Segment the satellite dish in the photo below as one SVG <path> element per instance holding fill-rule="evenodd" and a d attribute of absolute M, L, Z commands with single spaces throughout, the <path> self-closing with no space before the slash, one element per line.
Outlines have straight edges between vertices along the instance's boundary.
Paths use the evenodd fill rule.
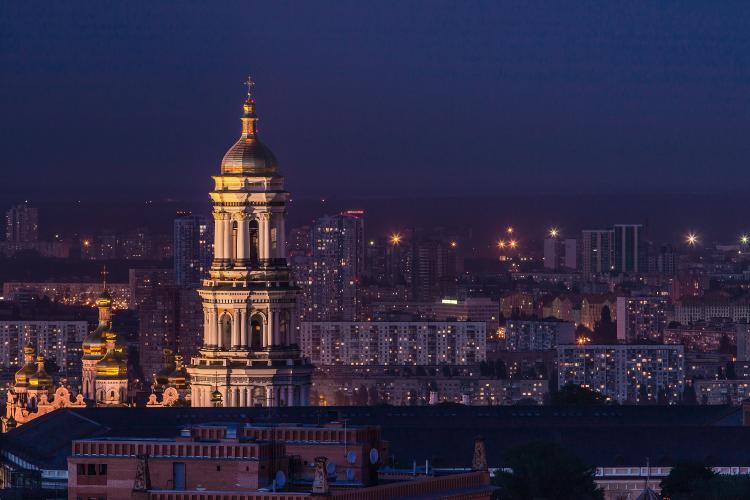
<path fill-rule="evenodd" d="M 349 451 L 346 456 L 347 462 L 350 464 L 355 464 L 357 457 L 356 452 L 354 451 Z"/>
<path fill-rule="evenodd" d="M 347 480 L 350 481 L 354 481 L 355 477 L 355 474 L 353 469 L 347 469 L 346 474 Z"/>
<path fill-rule="evenodd" d="M 336 464 L 332 462 L 328 462 L 326 465 L 326 470 L 329 476 L 330 475 L 334 475 L 336 471 Z"/>
<path fill-rule="evenodd" d="M 376 448 L 372 448 L 369 453 L 369 457 L 370 463 L 374 465 L 378 463 L 379 457 L 379 453 L 377 449 Z"/>
<path fill-rule="evenodd" d="M 278 488 L 282 488 L 285 486 L 286 482 L 286 477 L 285 473 L 281 470 L 280 470 L 276 472 L 275 479 L 276 485 Z"/>

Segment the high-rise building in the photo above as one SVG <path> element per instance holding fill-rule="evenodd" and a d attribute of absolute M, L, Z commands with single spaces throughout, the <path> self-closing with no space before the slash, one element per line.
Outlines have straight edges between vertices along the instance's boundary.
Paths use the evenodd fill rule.
<path fill-rule="evenodd" d="M 648 244 L 644 237 L 644 229 L 642 225 L 638 224 L 615 224 L 613 231 L 613 250 L 614 260 L 613 265 L 615 274 L 631 274 L 646 273 L 648 270 Z"/>
<path fill-rule="evenodd" d="M 26 204 L 20 204 L 9 209 L 6 214 L 6 241 L 14 243 L 26 243 L 35 242 L 39 240 L 38 213 L 38 209 L 30 207 Z"/>
<path fill-rule="evenodd" d="M 614 234 L 612 230 L 584 230 L 582 233 L 581 253 L 582 257 L 582 268 L 584 277 L 589 278 L 593 276 L 610 273 L 613 269 L 613 238 Z"/>
<path fill-rule="evenodd" d="M 560 262 L 560 240 L 555 237 L 549 237 L 544 239 L 543 258 L 544 256 L 544 267 L 553 270 L 558 269 Z"/>
<path fill-rule="evenodd" d="M 198 290 L 203 304 L 204 326 L 202 348 L 189 364 L 191 404 L 198 407 L 223 406 L 291 406 L 308 405 L 312 367 L 301 357 L 297 342 L 297 305 L 299 290 L 291 280 L 286 258 L 285 227 L 286 206 L 289 200 L 275 155 L 258 139 L 255 101 L 252 95 L 252 82 L 249 78 L 240 137 L 224 156 L 219 175 L 214 176 L 215 188 L 211 193 L 215 225 L 214 259 L 208 275 Z"/>
<path fill-rule="evenodd" d="M 412 292 L 412 300 L 419 302 L 434 302 L 444 297 L 455 295 L 456 291 L 456 265 L 455 250 L 451 248 L 449 243 L 433 235 L 420 231 L 414 231 L 410 243 L 411 255 L 409 263 L 409 282 Z"/>
<path fill-rule="evenodd" d="M 312 252 L 310 294 L 312 306 L 311 314 L 306 315 L 307 319 L 322 321 L 352 321 L 359 318 L 361 299 L 359 294 L 364 266 L 364 226 L 363 213 L 359 211 L 348 211 L 337 215 L 321 217 L 313 225 L 311 231 Z"/>
<path fill-rule="evenodd" d="M 551 236 L 544 239 L 544 267 L 547 269 L 556 270 L 561 268 L 572 269 L 577 269 L 577 240 L 571 238 L 563 239 L 556 236 Z"/>
<path fill-rule="evenodd" d="M 663 404 L 680 402 L 685 382 L 685 366 L 684 347 L 680 345 L 575 345 L 558 346 L 558 383 L 560 387 L 570 384 L 580 385 L 602 393 L 608 401 L 615 401 L 620 404 L 628 403 L 651 404 L 658 402 Z"/>
<path fill-rule="evenodd" d="M 637 296 L 635 297 L 617 297 L 617 337 L 619 341 L 627 343 L 656 342 L 662 342 L 664 331 L 667 325 L 667 298 L 662 296 Z"/>
<path fill-rule="evenodd" d="M 193 215 L 189 213 L 179 213 L 174 222 L 174 264 L 175 282 L 178 287 L 197 288 L 205 274 L 210 266 L 212 256 L 210 226 L 207 219 L 203 216 Z"/>

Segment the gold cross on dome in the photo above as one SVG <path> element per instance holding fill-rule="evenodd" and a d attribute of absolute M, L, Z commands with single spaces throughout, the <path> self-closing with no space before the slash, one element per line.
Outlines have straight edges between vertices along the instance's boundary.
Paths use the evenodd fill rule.
<path fill-rule="evenodd" d="M 253 89 L 255 85 L 255 83 L 251 76 L 248 76 L 247 80 L 243 84 L 247 86 L 247 95 L 250 99 L 251 98 L 253 94 Z"/>

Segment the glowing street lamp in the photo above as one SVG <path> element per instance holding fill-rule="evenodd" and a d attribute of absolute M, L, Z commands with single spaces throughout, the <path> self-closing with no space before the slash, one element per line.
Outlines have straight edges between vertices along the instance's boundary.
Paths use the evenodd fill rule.
<path fill-rule="evenodd" d="M 450 243 L 450 247 L 452 248 L 456 248 L 457 246 L 457 242 L 455 241 L 451 241 Z"/>
<path fill-rule="evenodd" d="M 584 345 L 591 342 L 591 340 L 589 337 L 585 336 L 581 336 L 576 339 L 576 343 L 579 345 Z"/>
<path fill-rule="evenodd" d="M 690 246 L 694 246 L 699 242 L 698 237 L 696 234 L 691 232 L 686 235 L 686 243 Z"/>
<path fill-rule="evenodd" d="M 512 235 L 514 232 L 514 228 L 512 226 L 508 226 L 506 230 L 506 231 L 508 235 Z"/>
<path fill-rule="evenodd" d="M 507 245 L 505 241 L 503 240 L 499 240 L 497 244 L 497 247 L 500 249 L 504 249 L 506 246 Z"/>
<path fill-rule="evenodd" d="M 508 244 L 510 247 L 510 248 L 514 249 L 517 247 L 518 243 L 516 240 L 512 239 L 511 239 Z"/>
<path fill-rule="evenodd" d="M 744 234 L 740 237 L 740 242 L 742 245 L 746 245 L 750 242 L 750 238 L 748 235 Z"/>
<path fill-rule="evenodd" d="M 390 236 L 390 240 L 391 244 L 395 245 L 399 245 L 400 244 L 402 240 L 402 236 L 398 233 L 394 233 Z"/>

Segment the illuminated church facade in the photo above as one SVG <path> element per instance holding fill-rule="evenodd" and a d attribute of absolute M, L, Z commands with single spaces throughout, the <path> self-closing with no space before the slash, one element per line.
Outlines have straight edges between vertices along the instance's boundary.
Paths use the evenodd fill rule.
<path fill-rule="evenodd" d="M 203 306 L 204 323 L 202 347 L 188 367 L 191 405 L 196 407 L 289 406 L 308 405 L 312 367 L 301 357 L 297 342 L 297 306 L 299 290 L 291 281 L 285 250 L 285 220 L 289 193 L 284 190 L 284 181 L 274 154 L 259 140 L 252 80 L 248 80 L 248 94 L 244 104 L 241 136 L 223 157 L 219 175 L 213 177 L 215 187 L 211 194 L 215 226 L 214 259 L 207 278 L 198 290 Z"/>

